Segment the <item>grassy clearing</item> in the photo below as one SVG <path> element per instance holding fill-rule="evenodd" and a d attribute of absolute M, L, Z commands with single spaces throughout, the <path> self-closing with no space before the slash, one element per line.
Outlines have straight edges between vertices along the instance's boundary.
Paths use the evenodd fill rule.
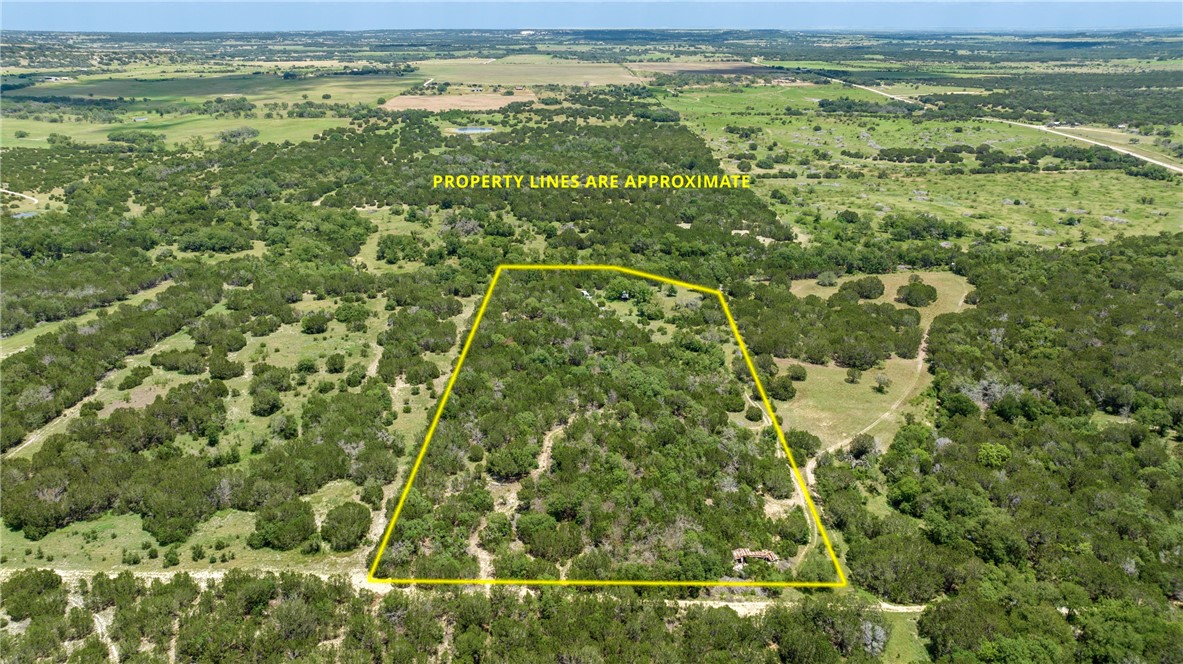
<path fill-rule="evenodd" d="M 1152 234 L 1183 231 L 1183 197 L 1177 184 L 1129 176 L 1117 171 L 1076 171 L 1072 172 L 954 176 L 930 174 L 905 175 L 857 180 L 757 180 L 754 190 L 767 197 L 775 189 L 781 189 L 796 199 L 791 205 L 772 204 L 783 218 L 793 218 L 803 207 L 820 211 L 824 220 L 832 219 L 836 213 L 847 208 L 876 219 L 890 212 L 924 212 L 949 220 L 962 220 L 973 230 L 986 231 L 1002 226 L 1010 230 L 1012 242 L 1025 242 L 1047 247 L 1065 244 L 1111 240 L 1119 235 Z M 1065 224 L 1068 217 L 1080 218 L 1079 226 Z M 807 224 L 803 230 L 812 235 L 818 229 Z"/>
<path fill-rule="evenodd" d="M 6 458 L 31 456 L 36 453 L 47 438 L 53 435 L 66 432 L 71 422 L 79 416 L 80 406 L 86 403 L 98 401 L 103 403 L 107 412 L 118 407 L 143 407 L 152 401 L 157 394 L 163 394 L 173 387 L 198 378 L 194 376 L 184 376 L 175 372 L 164 371 L 157 367 L 152 367 L 153 373 L 138 387 L 133 390 L 119 390 L 117 386 L 123 378 L 129 374 L 133 368 L 140 366 L 150 366 L 150 359 L 153 354 L 167 350 L 191 348 L 194 343 L 187 333 L 183 331 L 164 339 L 158 344 L 142 354 L 125 357 L 124 367 L 115 370 L 102 380 L 93 394 L 72 407 L 37 431 L 30 434 L 31 439 L 35 434 L 36 438 L 24 446 L 9 451 Z"/>
<path fill-rule="evenodd" d="M 346 373 L 356 366 L 367 368 L 379 355 L 372 341 L 382 327 L 381 299 L 369 301 L 371 310 L 380 318 L 371 318 L 367 332 L 349 332 L 343 323 L 332 321 L 324 335 L 303 335 L 299 323 L 282 326 L 275 332 L 265 337 L 249 337 L 246 347 L 231 355 L 231 359 L 244 363 L 249 371 L 246 375 L 225 381 L 231 393 L 227 400 L 226 426 L 216 450 L 222 451 L 237 447 L 242 457 L 241 463 L 247 463 L 251 457 L 250 451 L 254 443 L 271 440 L 270 425 L 275 415 L 264 419 L 250 413 L 253 398 L 249 393 L 250 380 L 249 369 L 254 363 L 265 362 L 274 366 L 293 369 L 302 358 L 315 359 L 319 371 L 308 376 L 302 385 L 298 377 L 293 376 L 294 388 L 289 392 L 280 394 L 285 406 L 278 412 L 298 417 L 305 400 L 314 393 L 321 382 L 328 381 L 336 387 L 346 374 L 325 374 L 325 358 L 334 353 L 343 353 L 346 358 Z M 329 300 L 319 301 L 308 297 L 294 306 L 303 313 L 324 309 L 332 312 L 339 302 Z"/>
<path fill-rule="evenodd" d="M 919 636 L 917 630 L 918 614 L 900 613 L 883 613 L 883 617 L 890 626 L 890 636 L 883 655 L 881 661 L 889 663 L 898 663 L 927 662 L 931 661 L 923 641 Z"/>
<path fill-rule="evenodd" d="M 784 115 L 784 108 L 815 109 L 819 99 L 835 99 L 842 97 L 867 101 L 882 101 L 882 97 L 872 92 L 839 84 L 838 83 L 794 86 L 762 85 L 758 86 L 708 86 L 692 88 L 663 96 L 665 105 L 710 128 L 720 128 L 736 120 L 724 116 L 747 114 L 752 115 L 771 114 L 775 117 Z M 745 123 L 763 125 L 769 130 L 767 119 Z"/>
<path fill-rule="evenodd" d="M 846 383 L 846 369 L 835 366 L 808 366 L 808 379 L 798 384 L 797 397 L 790 402 L 777 402 L 778 412 L 784 417 L 787 427 L 805 430 L 818 436 L 827 448 L 843 444 L 866 427 L 875 423 L 880 416 L 891 410 L 903 391 L 910 391 L 909 386 L 918 377 L 915 361 L 892 358 L 886 361 L 882 367 L 865 372 L 859 384 Z M 874 390 L 874 376 L 881 373 L 891 378 L 892 386 L 882 395 Z M 927 374 L 921 370 L 919 380 L 925 383 Z"/>
<path fill-rule="evenodd" d="M 865 429 L 884 445 L 902 423 L 904 413 L 922 406 L 918 399 L 931 381 L 931 376 L 914 360 L 890 358 L 879 368 L 865 372 L 857 385 L 846 382 L 846 369 L 831 364 L 826 366 L 807 365 L 807 379 L 797 384 L 797 396 L 789 402 L 777 402 L 778 409 L 789 427 L 806 430 L 818 436 L 827 448 L 845 443 Z M 948 272 L 919 273 L 925 282 L 938 288 L 938 299 L 934 304 L 920 309 L 922 327 L 927 328 L 935 316 L 955 310 L 970 287 L 963 278 Z M 821 287 L 812 281 L 794 281 L 792 292 L 800 297 L 811 295 L 826 297 L 837 291 L 837 287 Z M 871 302 L 880 303 L 892 302 L 897 288 L 906 283 L 911 273 L 881 275 L 886 288 L 884 296 Z M 877 373 L 884 373 L 892 382 L 884 394 L 873 390 Z M 798 361 L 793 360 L 778 360 L 778 365 L 784 368 Z"/>
<path fill-rule="evenodd" d="M 147 552 L 139 547 L 145 542 L 154 545 L 154 540 L 144 532 L 139 515 L 124 515 L 116 516 L 108 514 L 91 521 L 77 522 L 55 531 L 38 541 L 29 540 L 22 532 L 3 528 L 0 540 L 0 554 L 3 558 L 5 567 L 18 569 L 33 566 L 43 567 L 49 565 L 57 569 L 67 570 L 110 571 L 122 566 L 123 549 L 129 549 L 147 558 Z M 162 561 L 158 560 L 147 560 L 140 566 L 152 569 L 160 567 Z"/>
<path fill-rule="evenodd" d="M 163 570 L 163 548 L 144 530 L 140 516 L 106 514 L 94 520 L 73 523 L 37 541 L 31 541 L 18 531 L 4 530 L 0 548 L 5 567 L 14 568 L 52 564 L 56 569 L 106 572 Z M 336 553 L 329 550 L 314 554 L 266 549 L 252 549 L 245 543 L 254 528 L 254 514 L 228 509 L 219 512 L 198 527 L 194 534 L 179 547 L 180 564 L 169 569 L 177 571 L 204 571 L 233 568 L 254 569 L 315 569 L 317 573 L 354 574 L 365 570 L 357 554 L 369 545 L 364 544 L 356 551 Z M 319 525 L 332 507 L 357 499 L 359 489 L 350 481 L 335 481 L 308 497 Z M 140 555 L 141 561 L 137 565 L 124 560 L 124 551 Z M 149 558 L 149 549 L 155 547 L 160 557 Z M 194 561 L 194 549 L 199 549 L 203 555 Z M 211 555 L 217 559 L 212 563 L 208 560 Z"/>
<path fill-rule="evenodd" d="M 884 283 L 885 291 L 883 296 L 874 300 L 864 300 L 864 302 L 879 304 L 888 303 L 898 306 L 906 306 L 894 301 L 896 291 L 899 287 L 907 284 L 912 275 L 918 275 L 924 282 L 934 286 L 938 292 L 938 299 L 933 304 L 918 309 L 921 315 L 921 326 L 927 328 L 937 315 L 955 311 L 961 298 L 969 291 L 970 287 L 964 278 L 950 272 L 935 272 L 915 271 L 878 275 L 874 275 Z M 816 280 L 806 279 L 793 281 L 790 290 L 795 296 L 804 297 L 815 295 L 825 299 L 837 292 L 842 283 L 859 278 L 865 275 L 851 275 L 838 278 L 835 286 L 828 287 L 818 285 Z"/>
<path fill-rule="evenodd" d="M 412 271 L 423 264 L 417 261 L 389 264 L 377 258 L 378 244 L 383 235 L 415 235 L 433 240 L 439 236 L 440 225 L 434 223 L 429 226 L 419 223 L 406 221 L 403 217 L 392 214 L 391 209 L 378 209 L 374 210 L 363 210 L 362 214 L 370 216 L 370 220 L 377 226 L 377 231 L 369 236 L 359 253 L 358 257 L 371 271 L 405 272 Z"/>

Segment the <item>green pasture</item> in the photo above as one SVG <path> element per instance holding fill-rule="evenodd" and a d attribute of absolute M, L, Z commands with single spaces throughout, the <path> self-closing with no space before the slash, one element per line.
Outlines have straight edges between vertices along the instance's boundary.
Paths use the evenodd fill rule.
<path fill-rule="evenodd" d="M 817 109 L 817 100 L 845 98 L 875 102 L 885 102 L 886 98 L 869 91 L 837 83 L 822 84 L 738 86 L 730 85 L 716 85 L 700 87 L 689 87 L 662 97 L 662 103 L 689 118 L 712 125 L 739 124 L 738 117 L 762 118 L 761 124 L 768 122 L 768 117 L 784 117 L 786 107 L 803 110 Z"/>
<path fill-rule="evenodd" d="M 1125 235 L 1183 231 L 1183 193 L 1179 184 L 1129 176 L 1119 171 L 1077 171 L 964 175 L 946 175 L 924 168 L 883 178 L 820 180 L 758 180 L 754 185 L 756 192 L 769 197 L 773 189 L 781 189 L 793 199 L 792 205 L 772 204 L 782 219 L 791 220 L 806 208 L 821 211 L 822 227 L 831 226 L 834 214 L 848 208 L 876 220 L 891 212 L 929 213 L 946 220 L 963 220 L 972 230 L 989 231 L 1004 227 L 1009 230 L 1012 241 L 1048 246 L 1075 243 L 1095 242 Z M 811 222 L 803 228 L 810 236 L 821 228 Z M 1078 225 L 1070 225 L 1070 216 L 1080 220 Z M 954 240 L 966 244 L 972 238 Z"/>
<path fill-rule="evenodd" d="M 63 134 L 81 143 L 105 143 L 112 131 L 133 129 L 163 133 L 167 143 L 180 143 L 199 137 L 211 143 L 217 143 L 219 132 L 248 126 L 259 130 L 258 140 L 263 142 L 304 141 L 327 129 L 346 126 L 350 120 L 343 118 L 282 118 L 276 119 L 252 118 L 223 118 L 194 114 L 186 115 L 168 114 L 164 116 L 147 115 L 148 120 L 134 123 L 129 115 L 126 122 L 113 124 L 101 124 L 82 122 L 55 123 L 25 119 L 5 119 L 0 127 L 0 144 L 4 147 L 48 147 L 47 137 L 52 133 Z M 16 131 L 28 132 L 28 137 L 16 138 Z"/>
<path fill-rule="evenodd" d="M 326 76 L 286 79 L 274 72 L 256 75 L 231 73 L 206 74 L 199 71 L 174 72 L 171 77 L 163 78 L 161 71 L 152 71 L 134 77 L 110 75 L 80 76 L 76 80 L 41 84 L 7 93 L 13 96 L 72 96 L 102 98 L 148 99 L 155 102 L 198 103 L 221 96 L 244 96 L 253 103 L 281 102 L 296 103 L 304 100 L 375 104 L 379 97 L 391 97 L 426 80 L 420 71 L 406 75 L 358 76 Z M 323 94 L 331 94 L 331 100 L 322 100 Z"/>

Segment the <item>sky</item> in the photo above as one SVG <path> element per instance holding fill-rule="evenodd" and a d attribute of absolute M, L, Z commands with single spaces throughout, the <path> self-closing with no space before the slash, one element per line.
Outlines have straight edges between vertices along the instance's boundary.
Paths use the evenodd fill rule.
<path fill-rule="evenodd" d="M 29 2 L 4 0 L 0 5 L 0 27 L 4 30 L 155 32 L 428 29 L 684 28 L 689 29 L 729 28 L 748 29 L 887 31 L 1004 31 L 1027 32 L 1164 28 L 1183 30 L 1183 2 L 1080 0 L 1025 2 L 1013 0 L 979 0 L 972 2 L 940 0 L 901 2 L 894 0 L 858 0 L 821 2 L 653 0 L 629 2 L 591 2 L 584 0 L 447 0 L 431 2 L 351 1 L 310 1 L 214 2 L 198 0 L 108 2 L 99 0 L 44 0 Z"/>

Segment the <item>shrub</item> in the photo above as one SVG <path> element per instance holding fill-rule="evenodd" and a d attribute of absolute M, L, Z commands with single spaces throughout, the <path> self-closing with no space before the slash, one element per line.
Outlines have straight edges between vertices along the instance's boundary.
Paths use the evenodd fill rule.
<path fill-rule="evenodd" d="M 876 299 L 880 297 L 884 294 L 885 288 L 883 283 L 878 277 L 868 276 L 844 283 L 839 288 L 839 292 L 852 292 L 860 299 Z"/>
<path fill-rule="evenodd" d="M 67 594 L 60 577 L 51 570 L 41 570 L 32 569 L 16 572 L 0 586 L 0 596 L 5 610 L 13 620 L 19 621 L 38 616 L 61 616 L 65 614 L 67 603 Z"/>
<path fill-rule="evenodd" d="M 937 290 L 932 286 L 924 283 L 914 276 L 914 280 L 898 289 L 896 296 L 897 301 L 901 302 L 914 307 L 921 307 L 929 305 L 936 301 L 937 297 Z"/>
<path fill-rule="evenodd" d="M 256 516 L 255 530 L 247 540 L 248 546 L 255 548 L 267 547 L 284 551 L 294 549 L 310 538 L 316 531 L 316 525 L 312 510 L 308 503 L 298 499 L 292 499 L 261 509 Z"/>
<path fill-rule="evenodd" d="M 301 320 L 301 331 L 305 334 L 321 334 L 327 331 L 328 324 L 332 318 L 327 313 L 320 311 L 307 313 Z"/>
<path fill-rule="evenodd" d="M 361 492 L 360 499 L 374 510 L 380 509 L 384 495 L 383 490 L 381 485 L 375 482 L 370 482 L 363 487 Z"/>
<path fill-rule="evenodd" d="M 326 363 L 326 371 L 331 374 L 336 374 L 344 372 L 345 366 L 345 356 L 340 353 L 334 353 L 327 358 Z"/>
<path fill-rule="evenodd" d="M 793 379 L 788 375 L 774 377 L 769 380 L 767 386 L 769 396 L 774 399 L 782 401 L 789 400 L 795 397 L 796 393 L 796 389 L 793 383 Z"/>
<path fill-rule="evenodd" d="M 137 366 L 132 369 L 127 376 L 124 377 L 118 385 L 118 389 L 123 390 L 133 389 L 143 383 L 146 378 L 151 375 L 153 371 L 150 366 Z"/>
<path fill-rule="evenodd" d="M 338 506 L 329 511 L 321 528 L 321 539 L 328 543 L 334 551 L 347 551 L 355 549 L 363 540 L 370 525 L 370 510 L 360 503 L 354 502 L 349 502 Z"/>

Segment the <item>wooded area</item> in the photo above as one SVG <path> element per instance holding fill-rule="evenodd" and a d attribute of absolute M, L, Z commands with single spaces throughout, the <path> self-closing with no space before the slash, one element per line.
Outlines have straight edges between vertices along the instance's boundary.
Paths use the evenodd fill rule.
<path fill-rule="evenodd" d="M 698 50 L 791 63 L 728 74 L 689 70 L 624 85 L 531 85 L 539 95 L 492 111 L 391 111 L 367 101 L 272 101 L 212 93 L 198 101 L 50 95 L 47 81 L 5 80 L 5 119 L 66 125 L 39 145 L 4 142 L 5 188 L 42 198 L 4 201 L 1 483 L 0 642 L 6 661 L 156 661 L 531 662 L 700 661 L 1183 662 L 1183 452 L 1183 238 L 1178 177 L 1131 155 L 977 117 L 1130 123 L 1148 136 L 1174 131 L 1178 72 L 1151 68 L 1170 53 L 1159 38 L 1105 42 L 1149 71 L 1040 73 L 1061 47 L 1025 42 L 1009 51 L 978 37 L 872 38 L 879 46 L 849 46 L 864 68 L 809 64 L 834 47 L 760 33 L 587 33 L 519 52 L 521 35 L 449 36 L 448 47 L 526 58 L 524 67 L 562 67 L 553 60 L 716 65 Z M 608 272 L 516 272 L 501 276 L 377 569 L 377 577 L 461 579 L 831 581 L 836 577 L 769 419 L 776 416 L 852 587 L 840 589 L 566 588 L 370 588 L 363 583 L 495 268 L 502 264 L 615 264 L 721 290 L 773 406 L 766 412 L 718 300 L 678 287 Z M 752 189 L 450 189 L 432 187 L 433 176 L 480 173 L 729 175 L 754 173 Z M 438 55 L 444 36 L 366 41 L 367 57 L 334 35 L 304 36 L 304 48 L 360 66 L 356 77 L 417 77 L 412 61 Z M 135 112 L 198 116 L 227 123 L 215 141 L 123 126 L 96 143 L 71 138 L 70 131 Z M 296 57 L 280 49 L 156 36 L 176 54 L 161 68 Z M 271 140 L 255 123 L 336 116 L 309 140 Z M 257 81 L 325 85 L 354 74 L 277 64 Z M 31 40 L 20 52 L 41 67 L 83 67 L 67 47 Z M 903 81 L 928 86 L 903 103 L 826 77 L 863 85 Z M 951 94 L 946 68 L 969 67 L 959 80 L 984 94 Z M 110 53 L 104 68 L 157 56 Z M 99 77 L 76 85 L 145 84 L 143 80 Z M 166 84 L 211 85 L 206 71 Z"/>

